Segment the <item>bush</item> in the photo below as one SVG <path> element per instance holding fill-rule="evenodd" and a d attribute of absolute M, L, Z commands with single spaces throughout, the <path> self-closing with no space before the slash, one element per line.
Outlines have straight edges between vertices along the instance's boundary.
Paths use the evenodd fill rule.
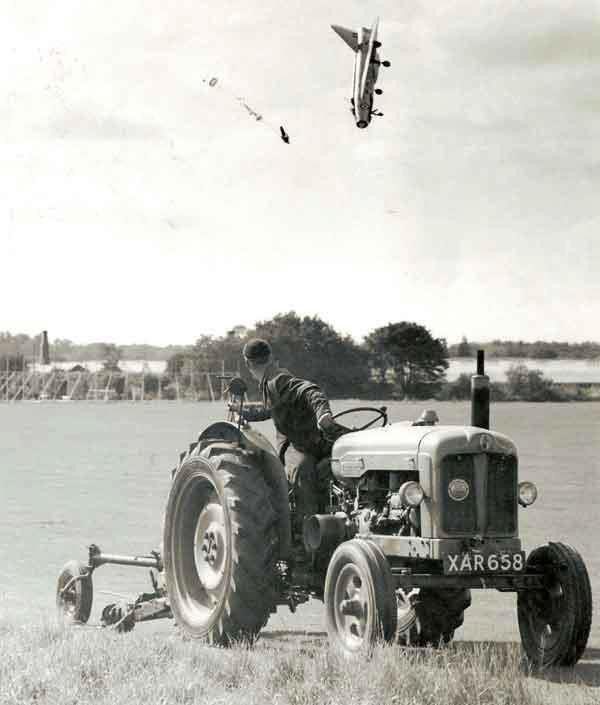
<path fill-rule="evenodd" d="M 546 401 L 563 401 L 566 397 L 555 388 L 553 380 L 545 377 L 542 371 L 538 369 L 530 370 L 525 364 L 518 364 L 510 367 L 506 374 L 507 380 L 507 395 L 509 399 L 514 400 L 531 401 L 535 402 Z"/>
<path fill-rule="evenodd" d="M 460 400 L 466 400 L 470 399 L 471 393 L 471 376 L 466 373 L 462 373 L 457 379 L 452 382 L 446 382 L 442 387 L 436 396 L 436 399 L 441 401 Z"/>

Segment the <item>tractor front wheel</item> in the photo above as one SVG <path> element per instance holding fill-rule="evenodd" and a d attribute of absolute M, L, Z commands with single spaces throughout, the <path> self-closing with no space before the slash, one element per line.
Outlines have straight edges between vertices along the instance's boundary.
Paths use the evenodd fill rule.
<path fill-rule="evenodd" d="M 532 665 L 542 668 L 557 666 L 572 666 L 579 660 L 585 649 L 590 632 L 592 615 L 592 597 L 589 577 L 583 560 L 578 552 L 569 545 L 561 543 L 550 543 L 533 550 L 527 560 L 526 569 L 544 575 L 545 588 L 519 592 L 517 600 L 518 620 L 522 643 L 527 658 Z"/>
<path fill-rule="evenodd" d="M 327 629 L 332 645 L 347 656 L 369 653 L 376 641 L 391 641 L 395 638 L 397 618 L 397 604 L 392 576 L 387 560 L 377 545 L 367 540 L 353 539 L 338 546 L 329 563 L 324 589 Z"/>

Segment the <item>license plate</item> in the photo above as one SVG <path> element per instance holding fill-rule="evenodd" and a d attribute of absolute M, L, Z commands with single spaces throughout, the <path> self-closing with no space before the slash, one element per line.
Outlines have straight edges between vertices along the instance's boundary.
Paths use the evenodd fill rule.
<path fill-rule="evenodd" d="M 443 560 L 444 574 L 473 574 L 496 573 L 511 573 L 523 571 L 525 566 L 525 552 L 522 551 L 514 553 L 490 553 L 486 554 L 477 552 L 466 552 L 446 555 Z"/>

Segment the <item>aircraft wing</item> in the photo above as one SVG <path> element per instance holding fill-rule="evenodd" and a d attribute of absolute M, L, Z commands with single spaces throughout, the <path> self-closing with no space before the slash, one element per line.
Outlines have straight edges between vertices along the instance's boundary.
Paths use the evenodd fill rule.
<path fill-rule="evenodd" d="M 358 37 L 358 33 L 350 29 L 337 25 L 331 25 L 332 29 L 348 44 L 353 51 L 357 52 L 359 48 Z"/>

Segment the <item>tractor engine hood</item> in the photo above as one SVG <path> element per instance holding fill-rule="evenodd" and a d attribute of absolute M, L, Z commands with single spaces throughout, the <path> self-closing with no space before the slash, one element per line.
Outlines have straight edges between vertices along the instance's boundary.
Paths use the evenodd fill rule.
<path fill-rule="evenodd" d="M 433 458 L 450 453 L 470 453 L 493 452 L 516 455 L 516 448 L 509 438 L 496 432 L 476 427 L 455 425 L 414 426 L 409 422 L 400 422 L 380 428 L 346 434 L 338 439 L 332 448 L 332 472 L 338 480 L 356 480 L 369 471 L 417 471 L 419 467 L 418 460 L 419 453 L 426 453 Z"/>

